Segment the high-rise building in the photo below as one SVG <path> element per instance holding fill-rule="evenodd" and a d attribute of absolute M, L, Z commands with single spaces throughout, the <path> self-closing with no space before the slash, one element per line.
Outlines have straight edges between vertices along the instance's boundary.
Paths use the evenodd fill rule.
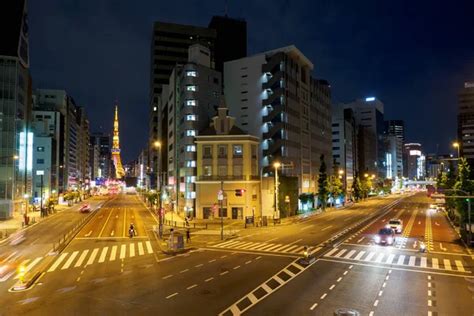
<path fill-rule="evenodd" d="M 208 27 L 212 29 L 216 30 L 215 51 L 215 69 L 222 73 L 224 62 L 239 59 L 247 56 L 247 24 L 245 20 L 231 18 L 227 16 L 213 16 Z"/>
<path fill-rule="evenodd" d="M 402 120 L 386 120 L 384 123 L 384 130 L 385 134 L 389 135 L 393 135 L 400 139 L 401 139 L 402 143 L 404 142 L 405 138 L 405 132 L 404 121 Z"/>
<path fill-rule="evenodd" d="M 343 172 L 344 186 L 349 189 L 352 187 L 354 178 L 357 172 L 357 127 L 352 109 L 348 108 L 344 110 L 344 104 L 338 104 L 333 106 L 332 111 L 332 154 L 333 161 L 336 167 Z"/>
<path fill-rule="evenodd" d="M 459 92 L 458 97 L 458 141 L 460 144 L 460 152 L 461 156 L 467 159 L 471 167 L 471 170 L 474 170 L 474 100 L 474 81 L 472 82 L 465 82 L 463 89 Z"/>
<path fill-rule="evenodd" d="M 404 155 L 407 159 L 404 159 L 404 176 L 410 180 L 417 179 L 424 179 L 426 175 L 426 160 L 425 156 L 422 151 L 422 147 L 420 143 L 405 143 L 404 146 Z"/>
<path fill-rule="evenodd" d="M 56 164 L 51 168 L 54 169 L 50 175 L 57 174 L 58 188 L 59 193 L 72 188 L 78 188 L 87 183 L 90 178 L 89 169 L 89 123 L 83 108 L 77 105 L 72 97 L 63 90 L 39 89 L 35 91 L 35 96 L 33 124 L 38 131 L 43 134 L 48 134 L 56 141 L 53 156 L 57 157 Z"/>
<path fill-rule="evenodd" d="M 160 173 L 167 171 L 168 184 L 174 186 L 174 192 L 178 192 L 177 207 L 179 211 L 184 211 L 188 214 L 195 216 L 195 203 L 196 151 L 195 136 L 199 135 L 200 131 L 209 126 L 210 121 L 218 107 L 221 96 L 222 77 L 219 72 L 211 68 L 210 52 L 208 48 L 199 44 L 189 46 L 188 62 L 175 67 L 169 79 L 169 84 L 163 88 L 161 103 L 167 110 L 167 116 L 168 134 L 159 134 L 158 138 L 162 143 L 160 150 L 167 151 L 167 159 L 160 162 Z"/>
<path fill-rule="evenodd" d="M 122 164 L 120 152 L 121 152 L 120 146 L 119 135 L 119 124 L 118 111 L 118 107 L 116 104 L 115 109 L 113 129 L 112 148 L 111 150 L 112 158 L 114 165 L 115 172 L 114 177 L 116 179 L 121 179 L 125 176 L 125 172 Z"/>
<path fill-rule="evenodd" d="M 316 180 L 318 172 L 320 155 L 324 153 L 327 165 L 331 166 L 331 115 L 330 111 L 331 99 L 330 85 L 324 80 L 313 79 L 311 75 L 313 68 L 312 62 L 298 50 L 295 46 L 291 45 L 244 58 L 224 63 L 224 81 L 225 97 L 230 111 L 230 115 L 236 117 L 237 126 L 251 135 L 255 135 L 261 139 L 259 154 L 264 175 L 274 172 L 273 167 L 274 162 L 280 162 L 283 167 L 281 171 L 283 175 L 298 177 L 300 193 L 317 191 L 317 184 Z"/>
<path fill-rule="evenodd" d="M 98 152 L 96 153 L 94 152 L 94 156 L 98 156 L 97 167 L 96 164 L 90 164 L 94 166 L 92 172 L 91 179 L 95 179 L 100 178 L 107 179 L 112 176 L 111 157 L 111 139 L 110 135 L 102 132 L 96 132 L 91 135 L 90 139 L 91 147 L 97 148 L 93 150 Z"/>
<path fill-rule="evenodd" d="M 0 6 L 0 122 L 0 219 L 11 218 L 14 209 L 19 211 L 22 205 L 24 194 L 31 196 L 32 159 L 33 135 L 29 128 L 29 124 L 31 112 L 31 79 L 29 71 L 29 56 L 27 6 L 27 0 L 4 0 Z"/>
<path fill-rule="evenodd" d="M 163 90 L 163 86 L 168 84 L 170 75 L 177 64 L 185 64 L 188 60 L 188 47 L 197 43 L 209 48 L 211 63 L 213 64 L 214 45 L 216 37 L 216 31 L 208 28 L 163 22 L 154 22 L 151 46 L 150 92 L 149 150 L 150 160 L 150 171 L 156 172 L 158 161 L 157 156 L 157 152 L 153 147 L 153 142 L 158 139 L 158 134 L 168 135 L 167 113 L 168 109 L 159 102 Z M 161 160 L 167 161 L 167 151 L 163 149 Z"/>
<path fill-rule="evenodd" d="M 381 177 L 384 177 L 386 172 L 384 165 L 385 158 L 385 154 L 383 138 L 384 124 L 383 116 L 384 110 L 384 105 L 381 101 L 374 97 L 368 97 L 364 99 L 358 99 L 343 106 L 346 108 L 350 108 L 353 110 L 358 130 L 358 158 L 359 166 L 358 168 L 360 173 L 374 173 Z"/>

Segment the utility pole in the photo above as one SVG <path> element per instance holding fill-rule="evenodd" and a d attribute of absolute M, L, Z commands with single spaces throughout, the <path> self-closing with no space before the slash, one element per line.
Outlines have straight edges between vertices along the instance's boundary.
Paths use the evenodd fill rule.
<path fill-rule="evenodd" d="M 224 233 L 223 216 L 223 195 L 222 198 L 220 200 L 220 207 L 221 225 L 221 240 L 225 239 L 224 238 Z M 224 193 L 223 187 L 224 181 L 221 180 L 221 188 L 222 196 Z"/>
<path fill-rule="evenodd" d="M 40 174 L 41 179 L 40 182 L 41 187 L 40 190 L 40 214 L 43 215 L 44 215 L 43 212 L 43 180 L 44 172 Z"/>

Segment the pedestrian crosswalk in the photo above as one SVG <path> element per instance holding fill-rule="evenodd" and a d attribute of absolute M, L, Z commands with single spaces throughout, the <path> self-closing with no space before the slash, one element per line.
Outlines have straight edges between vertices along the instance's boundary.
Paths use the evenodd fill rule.
<path fill-rule="evenodd" d="M 230 249 L 251 251 L 262 252 L 270 252 L 290 254 L 297 255 L 303 255 L 305 248 L 305 246 L 298 245 L 294 244 L 278 244 L 263 242 L 249 242 L 237 240 L 232 240 L 213 245 L 212 247 L 224 249 Z M 319 247 L 317 248 L 311 248 L 309 252 L 314 253 L 322 248 Z"/>
<path fill-rule="evenodd" d="M 456 272 L 471 273 L 466 268 L 462 260 L 458 259 L 442 259 L 434 257 L 430 257 L 410 255 L 405 255 L 385 252 L 364 250 L 360 250 L 341 248 L 334 248 L 324 255 L 324 257 L 350 260 L 368 263 L 386 264 L 403 266 L 407 267 L 424 268 L 448 271 L 451 272 Z"/>
<path fill-rule="evenodd" d="M 153 254 L 154 252 L 150 241 L 146 241 L 142 242 L 130 243 L 111 246 L 105 246 L 101 248 L 87 249 L 61 253 L 48 269 L 47 272 L 59 271 L 91 265 L 97 263 L 103 263 L 107 261 L 114 261 L 119 258 L 120 259 L 131 258 L 146 255 Z M 25 267 L 25 273 L 27 273 L 40 263 L 46 257 L 35 257 L 37 258 L 22 260 L 17 266 L 21 266 Z M 14 267 L 2 275 L 0 275 L 0 283 L 12 279 L 18 279 L 16 268 Z"/>

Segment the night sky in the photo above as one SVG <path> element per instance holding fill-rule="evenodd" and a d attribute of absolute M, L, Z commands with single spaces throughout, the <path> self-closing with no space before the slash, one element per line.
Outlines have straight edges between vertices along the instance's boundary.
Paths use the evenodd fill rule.
<path fill-rule="evenodd" d="M 315 65 L 313 76 L 329 80 L 333 89 L 333 102 L 345 102 L 368 96 L 376 96 L 385 103 L 385 119 L 404 119 L 406 125 L 407 141 L 421 142 L 427 152 L 444 152 L 452 150 L 449 145 L 456 135 L 457 93 L 465 80 L 474 80 L 474 1 L 280 1 L 239 1 L 228 1 L 228 16 L 246 19 L 248 24 L 248 54 L 252 54 L 292 44 L 296 45 Z M 69 0 L 29 0 L 31 70 L 34 88 L 64 89 L 81 105 L 85 106 L 91 122 L 91 131 L 111 131 L 114 100 L 118 99 L 120 107 L 121 141 L 124 162 L 134 159 L 145 144 L 148 132 L 150 41 L 153 21 L 157 20 L 202 26 L 206 26 L 213 15 L 224 15 L 224 1 L 195 0 L 191 1 Z"/>

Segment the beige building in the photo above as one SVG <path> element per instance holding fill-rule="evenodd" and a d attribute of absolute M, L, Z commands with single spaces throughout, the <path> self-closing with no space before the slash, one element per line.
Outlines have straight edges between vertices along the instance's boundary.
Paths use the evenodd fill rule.
<path fill-rule="evenodd" d="M 235 119 L 227 115 L 227 108 L 222 104 L 218 110 L 218 115 L 212 119 L 211 126 L 196 135 L 197 155 L 196 204 L 196 217 L 200 219 L 220 218 L 218 194 L 222 188 L 223 194 L 223 217 L 231 219 L 243 219 L 247 216 L 254 216 L 258 218 L 261 216 L 260 177 L 258 151 L 259 139 L 254 136 L 248 135 L 235 125 Z"/>

